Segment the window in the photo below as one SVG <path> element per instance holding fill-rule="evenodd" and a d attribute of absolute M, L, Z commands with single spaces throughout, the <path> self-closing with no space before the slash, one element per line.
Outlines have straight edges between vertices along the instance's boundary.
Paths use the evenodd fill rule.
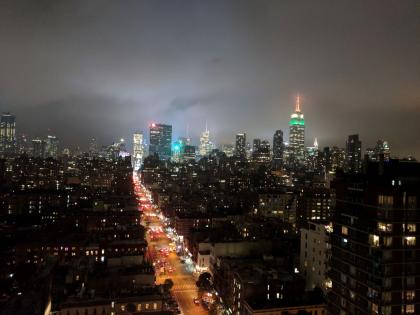
<path fill-rule="evenodd" d="M 407 199 L 407 204 L 406 204 L 408 209 L 416 209 L 417 205 L 417 197 L 415 196 L 408 196 Z"/>
<path fill-rule="evenodd" d="M 156 310 L 157 310 L 157 303 L 153 303 L 153 309 Z"/>
<path fill-rule="evenodd" d="M 382 232 L 392 232 L 392 224 L 388 224 L 379 222 L 378 225 L 378 230 Z"/>
<path fill-rule="evenodd" d="M 369 241 L 370 245 L 375 247 L 379 247 L 379 236 L 370 234 L 369 237 Z"/>
<path fill-rule="evenodd" d="M 379 195 L 378 198 L 378 205 L 382 207 L 386 207 L 388 208 L 393 206 L 393 196 Z"/>
<path fill-rule="evenodd" d="M 348 235 L 348 228 L 346 226 L 342 226 L 341 232 L 342 230 L 342 235 Z"/>
<path fill-rule="evenodd" d="M 415 291 L 413 290 L 409 290 L 411 291 L 405 291 L 405 300 L 408 301 L 413 301 L 415 298 Z M 402 294 L 402 298 L 404 299 L 404 291 Z"/>
<path fill-rule="evenodd" d="M 149 304 L 147 302 L 145 305 L 145 309 L 149 309 Z"/>
<path fill-rule="evenodd" d="M 382 252 L 382 256 L 384 260 L 391 260 L 392 258 L 392 251 L 390 250 L 385 250 Z"/>
<path fill-rule="evenodd" d="M 392 296 L 391 292 L 382 292 L 382 301 L 385 302 L 391 302 L 392 298 Z"/>
<path fill-rule="evenodd" d="M 387 247 L 393 246 L 392 245 L 392 237 L 384 237 L 383 240 L 383 245 Z"/>
<path fill-rule="evenodd" d="M 406 230 L 408 232 L 416 232 L 416 224 L 414 224 L 410 223 L 412 224 L 407 224 L 406 227 L 405 231 Z M 404 224 L 403 227 L 404 229 Z"/>
<path fill-rule="evenodd" d="M 406 306 L 402 305 L 402 313 L 404 313 L 404 306 L 405 308 L 405 314 L 414 314 L 415 310 L 415 305 L 413 304 L 407 304 Z"/>
<path fill-rule="evenodd" d="M 379 195 L 378 198 L 378 204 L 380 207 L 389 208 L 393 206 L 394 204 L 394 197 L 392 196 Z"/>
<path fill-rule="evenodd" d="M 392 278 L 384 278 L 383 280 L 383 284 L 385 288 L 390 288 L 392 285 Z"/>
<path fill-rule="evenodd" d="M 407 279 L 406 280 L 407 286 L 415 286 L 415 277 L 413 276 L 409 276 L 405 278 Z M 403 279 L 404 281 L 404 278 Z"/>
<path fill-rule="evenodd" d="M 411 246 L 415 246 L 416 244 L 416 237 L 412 236 L 407 236 L 403 238 L 403 245 Z"/>
<path fill-rule="evenodd" d="M 391 315 L 392 309 L 392 307 L 390 306 L 382 306 L 381 311 L 382 309 L 382 315 Z"/>

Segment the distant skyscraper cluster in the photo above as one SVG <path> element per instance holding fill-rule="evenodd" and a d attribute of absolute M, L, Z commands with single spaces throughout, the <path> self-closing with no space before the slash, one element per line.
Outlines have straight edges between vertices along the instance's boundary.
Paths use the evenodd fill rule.
<path fill-rule="evenodd" d="M 256 163 L 269 165 L 275 170 L 307 170 L 326 175 L 333 173 L 338 169 L 344 169 L 348 172 L 359 173 L 362 169 L 364 158 L 370 161 L 389 160 L 391 156 L 390 144 L 385 140 L 378 140 L 375 147 L 367 148 L 364 156 L 362 150 L 362 144 L 358 134 L 349 135 L 344 149 L 336 146 L 320 148 L 316 138 L 313 146 L 305 147 L 305 119 L 301 106 L 301 98 L 297 96 L 293 112 L 290 117 L 289 124 L 289 136 L 287 142 L 281 129 L 275 130 L 271 142 L 265 139 L 257 138 L 247 142 L 247 136 L 245 132 L 237 133 L 234 143 L 222 144 L 216 149 L 206 122 L 205 130 L 201 133 L 198 145 L 194 147 L 188 135 L 173 141 L 172 125 L 161 123 L 152 123 L 149 127 L 149 143 L 148 147 L 143 132 L 133 132 L 132 137 L 132 163 L 135 170 L 140 170 L 146 155 L 156 155 L 162 160 L 171 160 L 175 162 L 180 162 L 208 157 L 215 149 L 222 152 L 228 157 L 234 157 Z M 56 158 L 65 151 L 60 151 L 60 144 L 57 137 L 50 134 L 44 138 L 38 137 L 30 139 L 24 135 L 16 136 L 16 117 L 9 113 L 3 113 L 1 117 L 0 132 L 0 156 L 9 156 L 25 153 L 35 157 L 49 157 Z M 110 159 L 122 156 L 127 156 L 126 144 L 123 140 L 115 142 L 107 146 L 99 146 L 96 138 L 91 138 L 88 151 L 90 156 L 101 156 Z M 79 148 L 71 153 L 78 154 L 83 154 Z M 70 149 L 65 149 L 66 154 L 70 154 Z"/>

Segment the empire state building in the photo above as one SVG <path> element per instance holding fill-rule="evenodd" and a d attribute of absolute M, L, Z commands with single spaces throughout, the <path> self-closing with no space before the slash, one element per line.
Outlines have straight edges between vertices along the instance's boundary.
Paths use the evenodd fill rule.
<path fill-rule="evenodd" d="M 295 111 L 291 116 L 289 124 L 289 149 L 291 162 L 295 164 L 300 164 L 304 162 L 305 156 L 305 125 L 304 116 L 300 109 L 300 97 L 297 95 Z"/>

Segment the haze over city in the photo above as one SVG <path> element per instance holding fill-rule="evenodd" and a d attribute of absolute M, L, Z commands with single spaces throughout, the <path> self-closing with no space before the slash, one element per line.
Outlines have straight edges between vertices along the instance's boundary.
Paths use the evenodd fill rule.
<path fill-rule="evenodd" d="M 0 4 L 0 110 L 16 113 L 18 132 L 42 136 L 50 131 L 59 137 L 63 146 L 87 146 L 89 137 L 97 137 L 102 144 L 110 143 L 122 137 L 129 140 L 134 129 L 147 133 L 149 124 L 155 121 L 173 125 L 174 137 L 185 136 L 187 124 L 195 143 L 207 122 L 215 144 L 233 143 L 235 133 L 243 131 L 250 137 L 271 138 L 274 129 L 283 129 L 287 140 L 289 116 L 293 111 L 296 94 L 300 93 L 306 120 L 306 144 L 310 145 L 317 136 L 320 146 L 343 145 L 348 134 L 358 133 L 365 147 L 373 146 L 377 139 L 384 138 L 391 144 L 393 154 L 420 156 L 420 93 L 419 3 L 414 1 L 172 1 L 24 1 L 4 0 Z"/>

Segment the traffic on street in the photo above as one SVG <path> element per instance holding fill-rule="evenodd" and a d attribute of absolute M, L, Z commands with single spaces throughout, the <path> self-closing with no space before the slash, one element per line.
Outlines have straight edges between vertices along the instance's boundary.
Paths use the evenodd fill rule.
<path fill-rule="evenodd" d="M 199 297 L 199 293 L 196 283 L 197 280 L 194 275 L 194 267 L 191 258 L 184 252 L 182 243 L 174 230 L 170 227 L 168 219 L 164 217 L 159 208 L 153 204 L 151 196 L 149 192 L 141 183 L 137 174 L 133 174 L 133 179 L 135 192 L 138 202 L 139 211 L 141 211 L 141 222 L 146 230 L 146 239 L 148 243 L 147 259 L 153 263 L 156 276 L 156 284 L 166 286 L 169 290 L 166 308 L 178 314 L 195 314 L 199 315 L 204 314 L 209 314 L 210 304 L 206 298 Z"/>

